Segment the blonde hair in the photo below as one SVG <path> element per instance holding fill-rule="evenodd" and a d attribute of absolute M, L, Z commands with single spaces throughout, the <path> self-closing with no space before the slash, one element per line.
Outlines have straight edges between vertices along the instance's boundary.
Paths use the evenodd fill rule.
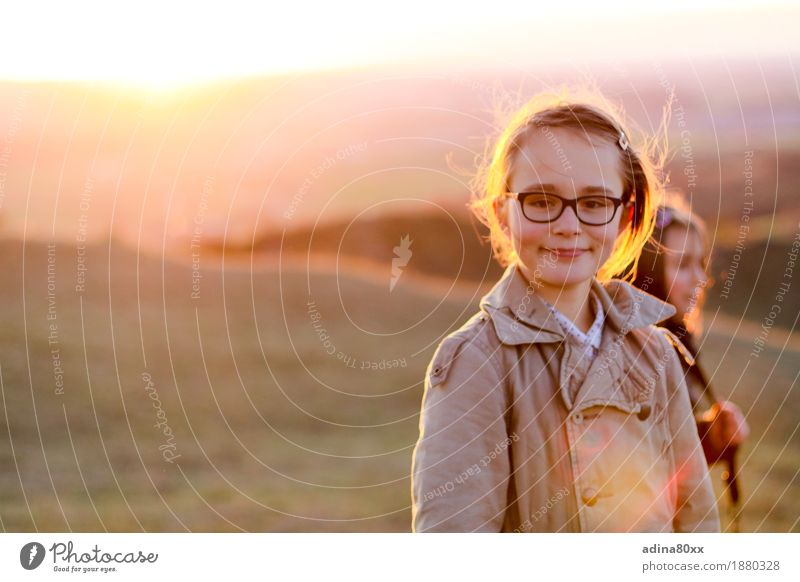
<path fill-rule="evenodd" d="M 529 131 L 535 127 L 546 133 L 551 129 L 564 128 L 602 138 L 616 145 L 620 156 L 620 169 L 623 180 L 623 203 L 634 203 L 625 229 L 616 239 L 611 255 L 597 273 L 597 279 L 604 282 L 616 276 L 633 279 L 639 255 L 653 231 L 655 213 L 662 191 L 660 173 L 666 149 L 666 126 L 668 118 L 667 107 L 656 135 L 664 138 L 641 138 L 635 143 L 623 120 L 622 111 L 608 102 L 596 91 L 584 92 L 578 98 L 574 93 L 563 89 L 561 93 L 543 92 L 533 97 L 512 115 L 492 147 L 488 147 L 472 184 L 469 207 L 479 220 L 488 227 L 495 259 L 504 267 L 519 259 L 511 242 L 504 232 L 494 205 L 496 200 L 507 200 L 508 180 L 514 155 L 520 148 Z"/>

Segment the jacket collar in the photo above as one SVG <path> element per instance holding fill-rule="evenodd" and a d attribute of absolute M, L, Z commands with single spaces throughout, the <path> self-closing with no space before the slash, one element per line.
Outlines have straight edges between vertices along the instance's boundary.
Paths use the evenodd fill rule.
<path fill-rule="evenodd" d="M 506 269 L 502 277 L 480 301 L 480 308 L 491 318 L 498 336 L 504 344 L 513 345 L 536 343 L 561 342 L 564 335 L 555 319 L 537 293 L 535 283 L 529 282 L 516 263 L 512 263 Z M 672 316 L 676 311 L 674 307 L 621 280 L 612 280 L 604 285 L 594 279 L 592 285 L 592 290 L 599 299 L 605 312 L 606 322 L 613 330 L 624 334 L 631 330 L 660 322 Z"/>

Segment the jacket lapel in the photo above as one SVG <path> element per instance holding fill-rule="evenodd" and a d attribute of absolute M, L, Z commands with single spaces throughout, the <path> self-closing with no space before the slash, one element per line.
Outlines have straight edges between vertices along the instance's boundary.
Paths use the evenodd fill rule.
<path fill-rule="evenodd" d="M 557 322 L 536 292 L 535 284 L 529 282 L 515 264 L 511 264 L 506 269 L 503 276 L 487 295 L 481 299 L 480 308 L 488 314 L 493 323 L 499 339 L 506 345 L 559 342 L 564 340 L 564 336 Z"/>
<path fill-rule="evenodd" d="M 607 318 L 601 348 L 591 365 L 584 381 L 578 390 L 573 408 L 578 411 L 597 405 L 613 406 L 627 413 L 650 414 L 646 408 L 651 400 L 655 379 L 651 377 L 653 373 L 638 354 L 631 354 L 624 337 L 633 330 L 648 327 L 672 316 L 676 311 L 674 307 L 621 280 L 613 280 L 604 285 L 594 280 L 592 289 L 601 302 Z"/>
<path fill-rule="evenodd" d="M 559 387 L 567 408 L 576 411 L 598 405 L 614 406 L 628 413 L 640 413 L 651 397 L 653 383 L 637 357 L 626 358 L 626 343 L 623 339 L 630 331 L 663 321 L 675 314 L 675 308 L 621 280 L 612 280 L 604 285 L 594 280 L 591 289 L 601 302 L 605 315 L 602 345 L 576 395 L 575 402 L 571 402 L 565 386 Z M 507 345 L 520 345 L 538 343 L 556 343 L 564 341 L 564 334 L 547 307 L 536 293 L 536 284 L 528 281 L 516 265 L 511 263 L 491 291 L 481 299 L 480 308 L 490 317 L 500 341 Z M 571 366 L 570 362 L 564 360 L 561 366 Z M 562 368 L 561 378 L 570 370 Z"/>

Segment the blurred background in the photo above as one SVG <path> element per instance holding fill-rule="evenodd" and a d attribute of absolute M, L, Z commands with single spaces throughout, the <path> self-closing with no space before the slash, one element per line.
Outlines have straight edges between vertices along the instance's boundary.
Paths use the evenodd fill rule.
<path fill-rule="evenodd" d="M 639 3 L 492 3 L 409 3 L 395 7 L 344 3 L 252 8 L 231 1 L 214 7 L 140 2 L 23 3 L 4 9 L 0 99 L 0 529 L 12 531 L 410 531 L 410 457 L 416 441 L 424 371 L 440 339 L 463 324 L 502 271 L 492 259 L 484 228 L 468 213 L 469 184 L 489 140 L 498 133 L 496 112 L 547 88 L 590 83 L 624 108 L 645 132 L 655 129 L 672 92 L 670 187 L 681 190 L 710 228 L 713 250 L 701 361 L 718 393 L 743 407 L 753 432 L 742 453 L 743 531 L 800 531 L 799 281 L 789 282 L 779 314 L 773 308 L 800 245 L 800 131 L 798 6 L 790 3 L 704 2 Z"/>

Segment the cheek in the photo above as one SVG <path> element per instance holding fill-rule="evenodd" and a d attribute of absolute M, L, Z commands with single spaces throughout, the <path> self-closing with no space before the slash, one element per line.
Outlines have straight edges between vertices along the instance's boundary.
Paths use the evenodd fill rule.
<path fill-rule="evenodd" d="M 620 233 L 620 229 L 618 223 L 612 222 L 611 224 L 601 227 L 588 228 L 587 232 L 597 248 L 597 252 L 605 261 L 611 254 L 616 241 Z"/>
<path fill-rule="evenodd" d="M 676 293 L 676 292 L 680 286 L 679 273 L 674 265 L 673 266 L 668 258 L 664 265 L 664 283 L 665 289 L 670 296 Z"/>
<path fill-rule="evenodd" d="M 693 290 L 690 273 L 684 269 L 678 269 L 674 271 L 674 277 L 667 279 L 667 283 L 670 297 L 674 299 L 675 304 L 684 309 L 686 308 L 685 302 L 688 300 Z"/>
<path fill-rule="evenodd" d="M 690 295 L 693 293 L 697 283 L 695 276 L 691 269 L 683 269 L 679 278 L 682 289 L 685 294 Z"/>
<path fill-rule="evenodd" d="M 509 220 L 508 222 L 511 236 L 516 247 L 523 249 L 537 247 L 541 244 L 546 241 L 549 234 L 549 226 L 546 224 L 539 224 L 528 221 L 517 212 L 509 212 Z"/>

